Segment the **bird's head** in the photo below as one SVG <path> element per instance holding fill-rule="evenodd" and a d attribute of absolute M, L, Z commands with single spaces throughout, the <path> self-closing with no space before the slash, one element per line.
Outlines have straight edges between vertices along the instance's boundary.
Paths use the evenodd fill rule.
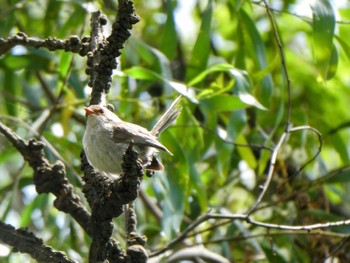
<path fill-rule="evenodd" d="M 105 121 L 112 121 L 116 122 L 121 121 L 119 117 L 112 112 L 106 107 L 99 105 L 92 105 L 88 107 L 84 107 L 85 113 L 87 118 L 90 119 L 99 119 Z"/>

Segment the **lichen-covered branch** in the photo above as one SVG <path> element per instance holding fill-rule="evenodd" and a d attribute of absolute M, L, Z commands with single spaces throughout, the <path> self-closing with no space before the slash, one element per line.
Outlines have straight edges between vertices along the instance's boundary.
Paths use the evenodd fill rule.
<path fill-rule="evenodd" d="M 88 68 L 86 72 L 91 76 L 89 83 L 89 85 L 92 89 L 90 104 L 100 104 L 103 92 L 106 94 L 110 91 L 113 70 L 117 68 L 117 63 L 116 58 L 120 56 L 124 44 L 131 35 L 129 31 L 132 27 L 135 24 L 139 21 L 139 17 L 135 13 L 134 7 L 132 1 L 128 0 L 119 0 L 119 7 L 116 22 L 113 23 L 111 35 L 105 40 L 102 34 L 102 28 L 106 23 L 106 18 L 100 11 L 94 12 L 91 19 L 91 51 L 88 55 L 88 63 L 87 61 Z"/>
<path fill-rule="evenodd" d="M 67 257 L 65 254 L 59 251 L 56 251 L 52 248 L 44 244 L 42 239 L 36 237 L 33 233 L 28 230 L 24 228 L 16 229 L 12 226 L 4 223 L 0 221 L 0 241 L 13 247 L 17 251 L 23 253 L 27 253 L 31 255 L 31 257 L 35 259 L 39 262 L 66 263 L 70 263 L 75 262 Z"/>
<path fill-rule="evenodd" d="M 85 181 L 83 191 L 90 205 L 92 211 L 91 215 L 92 242 L 89 257 L 90 262 L 99 262 L 107 260 L 114 262 L 137 262 L 132 260 L 137 258 L 142 260 L 139 262 L 146 262 L 148 257 L 146 252 L 143 246 L 145 241 L 137 248 L 130 247 L 126 254 L 112 238 L 113 226 L 112 219 L 122 214 L 123 210 L 123 206 L 130 203 L 137 198 L 143 175 L 143 169 L 139 162 L 137 153 L 132 148 L 131 144 L 123 158 L 123 169 L 124 173 L 117 179 L 113 179 L 104 175 L 95 172 L 86 160 L 85 153 L 82 151 L 82 170 L 84 174 L 83 180 Z M 101 103 L 103 95 L 109 92 L 111 85 L 113 71 L 117 66 L 116 58 L 120 55 L 125 42 L 131 35 L 129 31 L 135 23 L 139 22 L 139 17 L 136 15 L 132 1 L 126 0 L 119 0 L 118 12 L 116 20 L 112 26 L 112 32 L 108 38 L 103 37 L 103 27 L 107 21 L 105 16 L 99 11 L 94 12 L 91 17 L 91 41 L 90 52 L 88 52 L 87 68 L 86 72 L 90 77 L 89 86 L 92 87 L 90 104 L 97 104 Z"/>
<path fill-rule="evenodd" d="M 133 150 L 131 144 L 123 156 L 123 174 L 115 180 L 107 176 L 95 172 L 92 167 L 88 164 L 84 153 L 82 151 L 82 169 L 84 173 L 83 179 L 85 183 L 83 190 L 92 210 L 91 224 L 92 234 L 92 243 L 89 258 L 91 262 L 98 262 L 107 259 L 113 261 L 111 257 L 118 258 L 118 262 L 122 262 L 127 259 L 127 255 L 119 247 L 118 243 L 112 239 L 113 226 L 112 219 L 120 215 L 123 211 L 123 206 L 133 201 L 137 198 L 140 188 L 140 184 L 143 177 L 143 170 L 142 166 L 139 162 L 137 153 Z M 144 249 L 144 258 L 147 258 L 147 254 Z M 144 245 L 145 241 L 137 243 Z"/>
<path fill-rule="evenodd" d="M 89 224 L 88 224 L 90 217 L 89 213 L 85 208 L 78 195 L 74 194 L 72 185 L 68 181 L 66 177 L 65 167 L 61 161 L 57 161 L 55 164 L 51 164 L 47 159 L 44 153 L 44 148 L 45 146 L 43 142 L 32 139 L 26 141 L 24 140 L 8 127 L 0 122 L 0 132 L 6 136 L 6 137 L 21 154 L 24 158 L 34 170 L 34 183 L 39 194 L 44 193 L 51 193 L 55 195 L 56 199 L 54 202 L 55 207 L 59 210 L 70 214 L 83 228 L 88 233 L 90 233 Z"/>
<path fill-rule="evenodd" d="M 127 255 L 131 262 L 147 262 L 148 256 L 148 254 L 144 247 L 146 243 L 147 239 L 146 237 L 141 235 L 137 234 L 136 229 L 137 231 L 137 219 L 135 211 L 135 206 L 133 202 L 126 207 L 128 207 L 126 213 L 126 229 L 127 237 L 126 235 L 127 241 L 126 239 L 127 245 Z"/>
<path fill-rule="evenodd" d="M 18 32 L 15 36 L 5 39 L 0 37 L 0 55 L 4 54 L 17 45 L 29 46 L 36 48 L 46 48 L 51 51 L 58 50 L 63 50 L 67 52 L 79 53 L 82 57 L 86 55 L 90 48 L 89 37 L 80 38 L 77 36 L 72 36 L 66 40 L 62 40 L 52 37 L 45 39 L 41 39 L 29 37 L 23 32 Z"/>

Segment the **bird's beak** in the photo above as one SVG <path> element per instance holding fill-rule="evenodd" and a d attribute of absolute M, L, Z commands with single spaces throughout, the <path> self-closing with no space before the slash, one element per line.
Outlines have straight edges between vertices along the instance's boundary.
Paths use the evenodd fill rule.
<path fill-rule="evenodd" d="M 84 107 L 85 112 L 86 116 L 89 116 L 90 114 L 94 114 L 94 111 L 87 107 Z"/>

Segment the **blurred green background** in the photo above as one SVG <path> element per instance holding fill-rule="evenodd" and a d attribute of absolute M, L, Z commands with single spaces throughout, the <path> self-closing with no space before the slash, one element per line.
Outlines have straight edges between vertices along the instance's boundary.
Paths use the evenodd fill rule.
<path fill-rule="evenodd" d="M 163 247 L 194 220 L 211 208 L 218 213 L 246 213 L 254 203 L 266 178 L 271 152 L 284 130 L 287 118 L 288 104 L 287 82 L 274 32 L 263 2 L 238 0 L 145 1 L 135 0 L 134 4 L 141 21 L 134 26 L 131 37 L 126 44 L 114 75 L 108 102 L 115 105 L 117 113 L 122 119 L 150 128 L 180 92 L 184 95 L 182 113 L 176 124 L 163 133 L 160 140 L 175 156 L 161 155 L 166 170 L 142 181 L 143 198 L 136 201 L 139 233 L 148 237 L 147 248 L 153 251 Z M 277 224 L 297 225 L 342 220 L 350 217 L 350 176 L 349 172 L 350 82 L 349 73 L 350 45 L 350 4 L 346 1 L 271 1 L 270 3 L 286 58 L 286 67 L 290 78 L 291 126 L 310 125 L 322 134 L 322 153 L 299 173 L 299 169 L 318 152 L 319 142 L 315 134 L 307 130 L 290 133 L 278 154 L 274 177 L 259 210 L 254 215 L 254 219 Z M 87 85 L 86 59 L 76 54 L 22 46 L 17 46 L 0 57 L 0 120 L 26 139 L 40 135 L 47 141 L 46 155 L 53 162 L 58 159 L 64 159 L 69 180 L 75 187 L 75 192 L 84 199 L 81 189 L 80 154 L 84 129 L 83 106 L 88 104 L 90 89 Z M 227 222 L 211 220 L 197 228 L 198 232 L 173 250 L 200 244 L 234 262 L 321 262 L 326 259 L 350 260 L 349 245 L 344 241 L 350 230 L 348 226 L 329 229 L 314 235 L 305 233 L 268 230 L 238 221 Z M 32 170 L 4 137 L 0 134 L 0 220 L 18 227 L 27 227 L 51 246 L 66 253 L 80 262 L 85 262 L 88 254 L 90 239 L 70 217 L 53 208 L 53 195 L 37 195 L 32 182 Z M 64 40 L 72 35 L 85 36 L 90 34 L 90 12 L 99 9 L 106 14 L 110 22 L 114 22 L 117 5 L 114 1 L 90 1 L 0 0 L 0 37 L 6 38 L 22 31 L 31 37 L 40 38 L 56 37 Z M 23 262 L 29 260 L 29 256 L 11 252 L 8 247 L 0 243 L 0 262 Z M 117 226 L 115 236 L 124 244 L 123 217 L 114 220 Z M 156 205 L 162 213 L 157 215 L 145 203 L 144 199 Z M 110 23 L 104 28 L 107 36 L 109 31 Z"/>

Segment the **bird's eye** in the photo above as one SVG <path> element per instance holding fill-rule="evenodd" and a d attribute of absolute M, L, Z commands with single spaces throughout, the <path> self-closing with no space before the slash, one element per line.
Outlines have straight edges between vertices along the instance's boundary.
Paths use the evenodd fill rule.
<path fill-rule="evenodd" d="M 102 114 L 103 112 L 104 114 L 104 111 L 101 107 L 98 111 L 98 113 Z"/>

